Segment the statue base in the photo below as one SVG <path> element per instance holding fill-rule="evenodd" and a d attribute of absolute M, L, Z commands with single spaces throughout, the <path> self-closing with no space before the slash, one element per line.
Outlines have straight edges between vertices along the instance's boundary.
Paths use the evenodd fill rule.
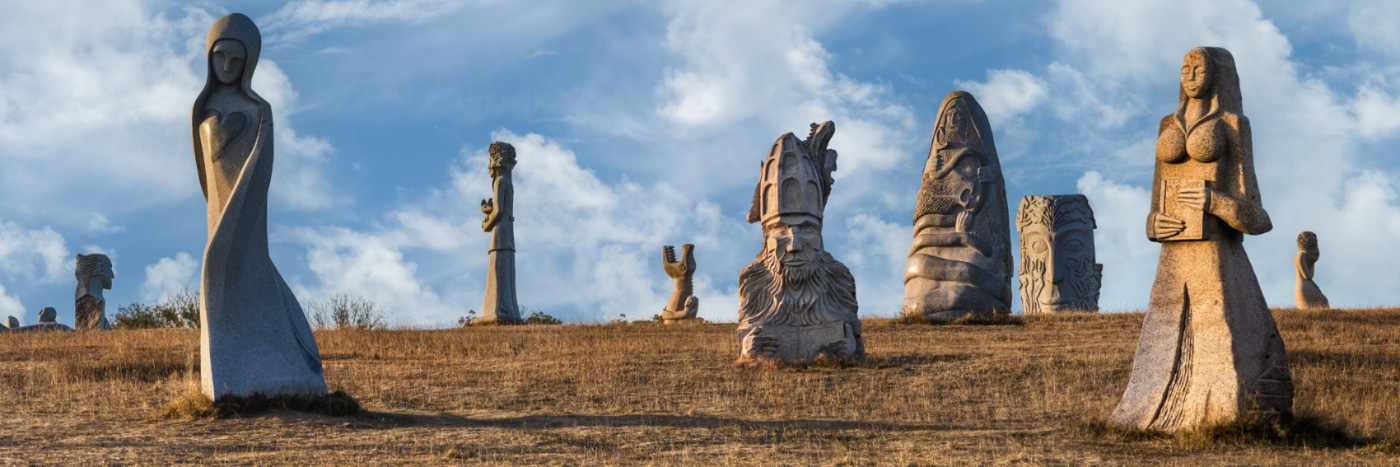
<path fill-rule="evenodd" d="M 810 363 L 820 356 L 825 355 L 830 357 L 846 359 L 859 359 L 864 357 L 864 347 L 860 337 L 860 323 L 839 321 L 814 325 L 798 326 L 782 326 L 762 325 L 742 327 L 738 330 L 741 346 L 741 358 L 752 361 L 780 361 L 784 363 Z"/>

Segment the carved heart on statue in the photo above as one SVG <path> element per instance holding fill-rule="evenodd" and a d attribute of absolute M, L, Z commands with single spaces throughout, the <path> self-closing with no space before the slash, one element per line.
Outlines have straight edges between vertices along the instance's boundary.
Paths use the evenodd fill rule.
<path fill-rule="evenodd" d="M 227 144 L 241 134 L 247 126 L 247 116 L 241 112 L 235 111 L 223 116 L 216 110 L 211 109 L 207 111 L 208 116 L 201 125 L 201 135 L 210 151 L 212 157 L 218 158 Z"/>

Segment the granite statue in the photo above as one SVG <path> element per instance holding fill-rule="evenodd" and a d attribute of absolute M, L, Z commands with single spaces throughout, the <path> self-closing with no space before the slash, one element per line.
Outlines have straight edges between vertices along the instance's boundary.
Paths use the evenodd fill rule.
<path fill-rule="evenodd" d="M 76 271 L 77 285 L 75 296 L 75 313 L 74 328 L 82 330 L 112 330 L 111 326 L 105 315 L 105 301 L 102 290 L 112 288 L 112 281 L 115 277 L 111 260 L 103 253 L 88 255 L 78 254 Z"/>
<path fill-rule="evenodd" d="M 694 320 L 698 312 L 698 298 L 693 295 L 693 277 L 696 270 L 693 244 L 682 244 L 682 257 L 678 260 L 673 246 L 663 246 L 663 267 L 665 271 L 673 280 L 674 290 L 668 304 L 661 314 L 665 324 L 672 324 L 686 320 Z"/>
<path fill-rule="evenodd" d="M 516 283 L 515 251 L 513 229 L 513 195 L 512 170 L 516 163 L 516 154 L 512 145 L 502 142 L 494 142 L 489 149 L 488 170 L 492 178 L 493 198 L 482 200 L 481 209 L 486 216 L 482 224 L 483 230 L 490 233 L 489 256 L 486 291 L 481 317 L 472 320 L 471 325 L 502 325 L 523 323 L 517 300 Z"/>
<path fill-rule="evenodd" d="M 16 317 L 12 316 L 8 316 L 5 326 L 8 329 L 15 329 L 20 327 L 20 322 Z"/>
<path fill-rule="evenodd" d="M 1297 237 L 1297 244 L 1300 251 L 1295 255 L 1295 269 L 1297 277 L 1295 288 L 1295 299 L 1298 309 L 1325 309 L 1330 308 L 1328 300 L 1314 281 L 1315 264 L 1319 258 L 1318 240 L 1316 234 L 1310 231 L 1304 231 Z"/>
<path fill-rule="evenodd" d="M 261 37 L 257 26 L 245 15 L 234 13 L 216 20 L 206 38 L 206 83 L 192 106 L 192 126 L 194 157 L 202 190 L 207 202 L 208 241 L 205 248 L 201 278 L 201 390 L 216 401 L 226 396 L 320 394 L 327 393 L 319 351 L 302 307 L 270 258 L 267 231 L 267 201 L 273 166 L 273 114 L 270 105 L 250 87 L 260 53 Z"/>
<path fill-rule="evenodd" d="M 753 366 L 779 362 L 810 362 L 821 356 L 850 359 L 864 358 L 864 352 L 854 278 L 848 269 L 823 248 L 823 215 L 833 181 L 831 173 L 836 170 L 837 151 L 826 148 L 836 129 L 834 123 L 829 121 L 820 125 L 812 124 L 809 136 L 801 141 L 791 132 L 779 137 L 760 166 L 761 173 L 747 219 L 749 223 L 761 223 L 764 234 L 764 245 L 756 260 L 742 269 L 739 278 L 739 336 L 742 363 Z"/>
<path fill-rule="evenodd" d="M 973 316 L 1006 315 L 1010 314 L 1012 261 L 1010 245 L 1009 220 L 1004 184 L 990 126 L 983 110 L 971 94 L 957 90 L 946 96 L 939 109 L 929 154 L 924 167 L 914 215 L 914 237 L 909 253 L 904 277 L 905 291 L 902 311 L 905 316 L 944 321 Z"/>
<path fill-rule="evenodd" d="M 1103 266 L 1096 263 L 1094 236 L 1096 225 L 1088 200 L 1083 194 L 1024 196 L 1019 206 L 1016 223 L 1020 237 L 1021 255 L 1021 266 L 1018 272 L 1023 310 L 1026 315 L 1065 312 L 1097 312 Z"/>
<path fill-rule="evenodd" d="M 1243 113 L 1239 81 L 1232 55 L 1223 48 L 1203 47 L 1191 50 L 1182 61 L 1178 109 L 1160 121 L 1150 209 L 1146 225 L 1148 240 L 1161 243 L 1160 258 L 1127 389 L 1109 420 L 1110 425 L 1170 432 L 1246 419 L 1268 423 L 1290 419 L 1294 389 L 1283 342 L 1242 244 L 1244 234 L 1257 235 L 1272 230 L 1271 220 L 1263 207 L 1255 175 L 1250 123 Z"/>
<path fill-rule="evenodd" d="M 7 324 L 7 332 L 40 332 L 63 331 L 75 331 L 72 327 L 56 322 L 57 316 L 57 310 L 53 307 L 43 307 L 38 314 L 38 323 L 26 326 L 20 326 L 19 321 L 12 316 L 9 318 Z"/>

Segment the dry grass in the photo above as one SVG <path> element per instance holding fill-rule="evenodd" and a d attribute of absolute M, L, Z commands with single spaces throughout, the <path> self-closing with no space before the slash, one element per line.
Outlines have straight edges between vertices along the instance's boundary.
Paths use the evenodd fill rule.
<path fill-rule="evenodd" d="M 1101 427 L 1125 386 L 1142 314 L 1025 317 L 1019 325 L 896 325 L 890 320 L 867 320 L 864 335 L 870 357 L 856 365 L 816 365 L 756 371 L 733 367 L 738 348 L 733 324 L 670 326 L 649 323 L 475 328 L 428 331 L 318 331 L 328 384 L 357 398 L 364 411 L 347 418 L 274 410 L 264 415 L 230 419 L 166 420 L 161 415 L 193 388 L 198 332 L 182 329 L 0 336 L 0 463 L 277 464 L 319 465 L 386 464 L 939 465 L 1393 465 L 1400 462 L 1400 309 L 1277 312 L 1292 362 L 1298 397 L 1294 408 L 1305 423 L 1272 431 L 1254 426 L 1223 427 L 1181 436 L 1118 432 Z"/>

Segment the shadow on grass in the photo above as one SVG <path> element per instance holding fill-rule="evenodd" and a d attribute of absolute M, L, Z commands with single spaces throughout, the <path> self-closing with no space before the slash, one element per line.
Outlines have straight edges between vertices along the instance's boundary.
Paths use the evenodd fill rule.
<path fill-rule="evenodd" d="M 970 315 L 959 318 L 946 320 L 935 319 L 924 316 L 903 315 L 890 319 L 887 324 L 897 326 L 907 326 L 928 325 L 932 326 L 955 325 L 980 326 L 1014 325 L 1019 326 L 1025 324 L 1025 320 L 1019 316 L 995 314 L 990 316 Z"/>
<path fill-rule="evenodd" d="M 1172 433 L 1158 430 L 1146 430 L 1113 426 L 1102 420 L 1091 421 L 1080 425 L 1079 430 L 1088 437 L 1114 441 L 1142 442 L 1147 441 L 1160 441 L 1174 447 L 1193 450 L 1201 450 L 1222 447 L 1271 446 L 1311 448 L 1354 448 L 1379 445 L 1379 442 L 1354 438 L 1336 425 L 1316 416 L 1301 415 L 1286 423 L 1263 423 L 1245 417 L 1233 422 L 1206 426 Z M 1382 447 L 1383 453 L 1388 448 Z"/>
<path fill-rule="evenodd" d="M 860 430 L 891 431 L 924 431 L 968 429 L 951 425 L 903 424 L 850 420 L 750 420 L 722 417 L 638 414 L 632 415 L 583 415 L 571 414 L 549 415 L 534 415 L 500 418 L 473 418 L 450 414 L 405 414 L 401 413 L 364 411 L 355 418 L 368 424 L 356 424 L 361 428 L 378 429 L 408 427 L 487 427 L 531 430 L 576 427 L 670 427 L 736 430 L 792 430 L 825 431 Z"/>
<path fill-rule="evenodd" d="M 192 420 L 222 418 L 247 417 L 273 410 L 296 411 L 332 416 L 351 416 L 360 413 L 359 402 L 340 389 L 332 393 L 317 396 L 303 395 L 288 395 L 268 396 L 258 393 L 246 397 L 236 396 L 226 396 L 215 402 L 200 391 L 192 391 L 172 403 L 163 414 L 163 418 Z"/>

